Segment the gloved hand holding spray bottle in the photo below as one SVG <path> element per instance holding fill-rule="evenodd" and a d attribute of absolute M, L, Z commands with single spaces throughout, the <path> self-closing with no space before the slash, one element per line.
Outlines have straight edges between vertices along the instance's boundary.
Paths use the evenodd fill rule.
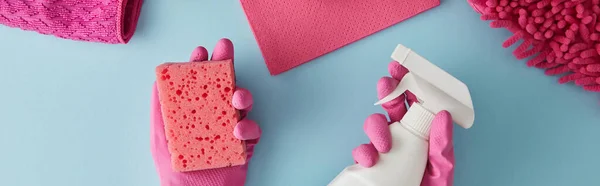
<path fill-rule="evenodd" d="M 346 167 L 328 186 L 450 186 L 452 182 L 452 175 L 439 175 L 441 171 L 452 174 L 454 160 L 451 141 L 451 120 L 465 128 L 471 127 L 474 120 L 474 111 L 469 91 L 466 85 L 402 45 L 398 45 L 391 57 L 398 63 L 406 68 L 411 72 L 399 75 L 400 82 L 395 89 L 376 104 L 380 104 L 395 101 L 396 107 L 392 108 L 384 106 L 389 113 L 392 120 L 398 121 L 387 126 L 386 116 L 375 114 L 370 116 L 365 123 L 365 130 L 373 144 L 359 146 L 352 154 L 359 164 Z M 405 109 L 402 105 L 405 97 L 411 105 L 404 115 Z M 398 72 L 390 70 L 393 76 L 399 76 Z"/>

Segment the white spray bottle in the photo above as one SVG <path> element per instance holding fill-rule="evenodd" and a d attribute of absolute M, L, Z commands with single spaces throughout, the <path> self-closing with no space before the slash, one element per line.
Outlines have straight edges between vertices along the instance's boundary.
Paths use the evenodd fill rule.
<path fill-rule="evenodd" d="M 389 152 L 380 154 L 377 164 L 370 168 L 365 168 L 356 164 L 345 168 L 328 186 L 420 186 L 428 158 L 428 145 L 430 125 L 436 113 L 446 109 L 452 115 L 453 121 L 464 128 L 470 128 L 474 121 L 474 110 L 470 94 L 466 85 L 420 56 L 403 45 L 398 45 L 392 55 L 393 59 L 409 69 L 409 73 L 405 75 L 394 91 L 375 104 L 378 105 L 390 101 L 403 94 L 408 90 L 416 96 L 420 103 L 413 103 L 401 121 L 390 124 L 392 139 L 392 147 Z"/>

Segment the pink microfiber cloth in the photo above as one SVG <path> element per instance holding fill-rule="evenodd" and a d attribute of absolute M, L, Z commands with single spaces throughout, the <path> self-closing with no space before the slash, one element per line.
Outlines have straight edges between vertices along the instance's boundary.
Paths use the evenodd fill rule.
<path fill-rule="evenodd" d="M 481 20 L 491 20 L 491 28 L 506 28 L 514 34 L 503 43 L 503 47 L 508 47 L 520 40 L 524 41 L 512 53 L 519 59 L 530 58 L 526 65 L 544 69 L 546 75 L 561 75 L 559 83 L 573 82 L 589 91 L 600 92 L 600 27 L 598 15 L 600 15 L 600 0 L 470 0 L 469 2 L 477 12 L 481 13 Z"/>
<path fill-rule="evenodd" d="M 436 6 L 440 4 L 440 0 L 312 0 L 240 0 L 271 75 L 277 75 L 330 52 L 395 24 Z"/>
<path fill-rule="evenodd" d="M 132 36 L 135 30 L 142 3 L 142 0 L 0 0 L 0 23 L 12 27 L 20 28 L 24 30 L 36 31 L 42 34 L 54 35 L 61 38 L 76 40 L 115 44 L 128 42 Z"/>

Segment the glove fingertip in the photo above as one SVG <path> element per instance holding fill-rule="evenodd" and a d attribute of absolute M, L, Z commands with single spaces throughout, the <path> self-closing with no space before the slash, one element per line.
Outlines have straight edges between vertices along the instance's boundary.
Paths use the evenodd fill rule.
<path fill-rule="evenodd" d="M 202 46 L 197 46 L 193 51 L 190 57 L 190 62 L 196 62 L 207 61 L 208 59 L 208 52 L 206 48 Z"/>
<path fill-rule="evenodd" d="M 450 112 L 443 110 L 438 113 L 433 120 L 430 132 L 430 150 L 435 151 L 439 150 L 443 151 L 446 149 L 451 148 L 452 144 L 453 132 L 452 118 Z"/>
<path fill-rule="evenodd" d="M 211 59 L 212 60 L 220 60 L 233 59 L 234 53 L 234 49 L 232 41 L 226 38 L 223 38 L 219 40 L 215 46 Z"/>
<path fill-rule="evenodd" d="M 353 149 L 352 154 L 353 157 L 356 162 L 360 165 L 368 168 L 374 166 L 376 162 L 378 159 L 378 154 L 376 150 L 372 145 L 367 144 L 363 144 Z"/>
<path fill-rule="evenodd" d="M 251 92 L 246 89 L 242 88 L 237 88 L 234 93 L 233 95 L 232 102 L 233 107 L 239 110 L 244 110 L 248 109 L 252 106 L 253 102 L 253 97 L 251 93 Z"/>
<path fill-rule="evenodd" d="M 378 152 L 387 153 L 391 148 L 391 133 L 389 129 L 388 122 L 384 114 L 371 114 L 366 120 L 364 124 L 364 130 L 367 135 L 372 143 L 374 147 Z"/>
<path fill-rule="evenodd" d="M 391 61 L 388 66 L 388 70 L 390 74 L 393 78 L 397 80 L 401 80 L 405 74 L 406 75 L 409 72 L 407 68 L 403 66 L 399 63 L 395 61 Z"/>
<path fill-rule="evenodd" d="M 233 132 L 235 137 L 238 139 L 243 140 L 251 140 L 258 139 L 261 135 L 261 130 L 259 126 L 256 122 L 253 121 L 248 119 L 244 119 L 244 120 L 239 121 L 236 125 Z"/>
<path fill-rule="evenodd" d="M 433 136 L 441 136 L 446 138 L 450 138 L 452 137 L 453 127 L 452 122 L 452 118 L 451 114 L 447 111 L 443 110 L 436 114 L 436 115 L 432 122 L 432 128 L 431 130 L 437 134 Z"/>

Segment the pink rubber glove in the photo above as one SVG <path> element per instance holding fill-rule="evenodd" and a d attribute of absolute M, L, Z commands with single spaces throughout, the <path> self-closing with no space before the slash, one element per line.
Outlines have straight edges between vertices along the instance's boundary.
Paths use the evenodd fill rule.
<path fill-rule="evenodd" d="M 242 186 L 245 182 L 248 164 L 230 167 L 189 172 L 176 172 L 172 170 L 170 154 L 168 150 L 164 129 L 164 124 L 156 84 L 155 82 L 152 94 L 151 107 L 151 150 L 160 179 L 162 186 Z M 238 87 L 233 94 L 232 105 L 240 111 L 241 119 L 235 127 L 234 132 L 235 137 L 242 140 L 246 140 L 247 159 L 249 162 L 253 152 L 254 146 L 258 143 L 261 133 L 259 126 L 253 121 L 246 118 L 247 113 L 252 109 L 253 99 L 249 91 Z M 227 39 L 222 39 L 217 43 L 212 56 L 212 60 L 218 60 L 233 59 L 233 44 Z M 192 54 L 190 61 L 194 62 L 208 61 L 208 51 L 202 46 L 196 48 Z"/>
<path fill-rule="evenodd" d="M 453 129 L 451 116 L 446 110 L 436 114 L 431 127 L 429 143 L 429 158 L 421 186 L 451 186 L 453 182 L 454 172 L 454 154 L 452 140 L 452 129 Z M 371 142 L 368 144 L 363 144 L 357 147 L 353 150 L 352 154 L 356 162 L 365 167 L 371 167 L 377 163 L 379 153 L 385 153 L 390 151 L 392 143 L 390 131 L 388 125 L 401 119 L 407 111 L 405 101 L 411 104 L 417 100 L 414 95 L 409 92 L 408 93 L 382 105 L 390 117 L 391 122 L 382 114 L 373 114 L 368 117 L 364 124 L 364 129 Z M 389 71 L 392 77 L 384 77 L 380 79 L 377 86 L 379 100 L 386 96 L 394 90 L 399 82 L 408 71 L 407 69 L 396 62 L 389 63 Z"/>

